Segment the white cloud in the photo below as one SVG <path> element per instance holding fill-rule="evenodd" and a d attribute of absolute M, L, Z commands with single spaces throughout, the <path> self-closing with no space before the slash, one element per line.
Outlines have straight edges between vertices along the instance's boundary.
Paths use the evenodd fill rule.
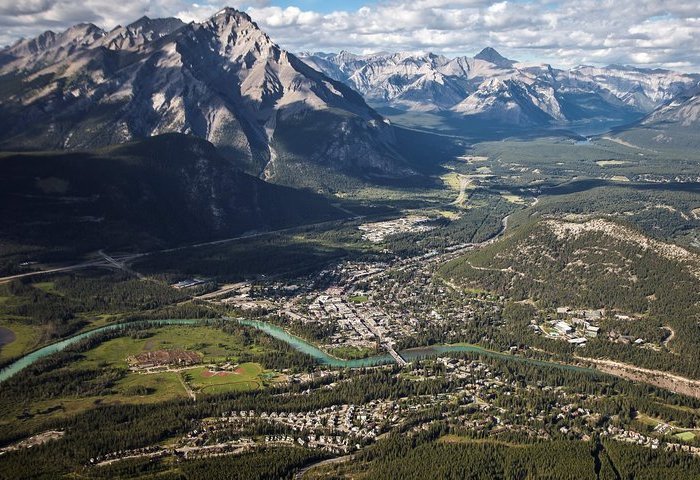
<path fill-rule="evenodd" d="M 488 44 L 513 58 L 545 62 L 563 66 L 581 63 L 622 63 L 700 70 L 700 2 L 673 2 L 665 0 L 500 0 L 381 0 L 355 10 L 343 9 L 340 1 L 336 12 L 324 13 L 292 6 L 284 8 L 275 6 L 268 0 L 244 0 L 244 8 L 273 39 L 289 50 L 348 50 L 360 52 L 408 50 L 430 50 L 448 55 L 473 54 Z M 80 21 L 90 21 L 107 28 L 134 20 L 142 15 L 157 16 L 174 15 L 187 21 L 205 18 L 224 6 L 225 0 L 202 0 L 194 5 L 186 0 L 131 0 L 124 2 L 109 0 L 84 0 L 80 6 L 71 0 L 0 0 L 0 43 L 7 43 L 21 36 L 31 36 L 47 29 L 61 29 Z"/>

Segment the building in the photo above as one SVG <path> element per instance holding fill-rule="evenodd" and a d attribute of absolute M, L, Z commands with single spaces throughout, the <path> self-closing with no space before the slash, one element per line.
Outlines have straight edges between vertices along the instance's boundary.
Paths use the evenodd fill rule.
<path fill-rule="evenodd" d="M 569 334 L 573 332 L 574 330 L 572 326 L 565 322 L 562 321 L 555 323 L 554 328 L 563 334 Z"/>
<path fill-rule="evenodd" d="M 599 333 L 600 329 L 600 327 L 589 325 L 586 329 L 586 336 L 593 337 L 597 337 Z"/>

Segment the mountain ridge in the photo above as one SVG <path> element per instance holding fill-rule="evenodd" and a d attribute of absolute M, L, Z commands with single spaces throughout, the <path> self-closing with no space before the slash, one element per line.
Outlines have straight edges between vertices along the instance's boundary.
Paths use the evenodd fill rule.
<path fill-rule="evenodd" d="M 397 151 L 391 127 L 361 96 L 343 84 L 313 69 L 273 42 L 248 15 L 231 8 L 225 8 L 203 22 L 186 24 L 174 19 L 152 20 L 146 17 L 107 33 L 100 30 L 86 38 L 62 32 L 71 49 L 53 43 L 46 48 L 51 53 L 44 62 L 29 50 L 5 49 L 0 56 L 15 59 L 4 64 L 8 88 L 0 88 L 0 112 L 5 119 L 0 140 L 4 149 L 30 148 L 67 149 L 93 148 L 169 132 L 191 134 L 210 141 L 226 156 L 237 161 L 243 170 L 269 180 L 285 184 L 282 165 L 275 165 L 282 158 L 300 168 L 308 169 L 319 163 L 364 180 L 371 180 L 373 173 L 399 177 L 414 174 Z M 294 122 L 284 122 L 288 118 L 311 119 L 323 112 L 326 128 L 307 141 L 314 147 L 311 155 L 291 151 L 277 152 L 279 129 L 295 128 Z M 335 145 L 345 137 L 352 137 L 362 154 L 350 149 L 338 149 Z"/>
<path fill-rule="evenodd" d="M 505 58 L 492 47 L 485 47 L 477 56 L 449 58 L 432 54 L 389 53 L 358 56 L 348 52 L 307 54 L 300 56 L 303 60 L 339 80 L 344 81 L 363 94 L 372 105 L 390 107 L 405 111 L 429 111 L 455 114 L 458 118 L 484 120 L 515 126 L 557 125 L 580 120 L 619 119 L 624 123 L 640 118 L 670 99 L 690 89 L 700 81 L 700 74 L 686 74 L 660 69 L 642 69 L 626 66 L 593 67 L 579 66 L 564 70 L 548 65 L 527 64 Z"/>

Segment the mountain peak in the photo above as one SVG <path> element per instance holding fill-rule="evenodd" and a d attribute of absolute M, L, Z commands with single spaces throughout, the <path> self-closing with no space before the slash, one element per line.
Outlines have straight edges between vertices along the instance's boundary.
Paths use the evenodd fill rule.
<path fill-rule="evenodd" d="M 145 15 L 125 27 L 127 30 L 138 31 L 151 30 L 160 35 L 169 33 L 186 24 L 177 18 L 172 17 L 153 19 Z"/>
<path fill-rule="evenodd" d="M 485 61 L 503 67 L 510 67 L 516 62 L 512 60 L 506 58 L 501 55 L 498 51 L 491 47 L 486 47 L 473 58 Z"/>
<path fill-rule="evenodd" d="M 255 24 L 250 16 L 246 13 L 242 11 L 236 9 L 232 7 L 224 7 L 213 15 L 210 19 L 211 20 L 219 18 L 231 18 L 231 17 L 248 21 L 249 22 Z"/>

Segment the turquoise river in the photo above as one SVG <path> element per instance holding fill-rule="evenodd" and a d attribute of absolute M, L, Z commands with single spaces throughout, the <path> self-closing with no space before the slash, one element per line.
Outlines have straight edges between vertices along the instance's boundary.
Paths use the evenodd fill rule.
<path fill-rule="evenodd" d="M 146 320 L 114 324 L 101 327 L 78 334 L 36 350 L 20 358 L 0 371 L 0 382 L 4 381 L 41 359 L 61 351 L 81 341 L 102 333 L 124 330 L 130 327 L 156 327 L 170 325 L 194 325 L 202 322 L 202 320 L 183 319 L 165 319 L 161 320 Z M 329 355 L 315 346 L 277 326 L 265 322 L 245 319 L 227 319 L 259 330 L 275 338 L 288 344 L 295 349 L 312 357 L 321 364 L 333 367 L 348 368 L 357 368 L 394 363 L 394 359 L 388 354 L 374 356 L 362 359 L 350 360 L 343 360 Z M 600 373 L 593 369 L 552 362 L 530 359 L 525 357 L 497 352 L 473 345 L 457 344 L 453 345 L 435 345 L 404 350 L 398 353 L 409 362 L 417 359 L 455 352 L 467 352 L 514 361 L 520 361 L 539 366 L 557 368 L 589 373 Z"/>

